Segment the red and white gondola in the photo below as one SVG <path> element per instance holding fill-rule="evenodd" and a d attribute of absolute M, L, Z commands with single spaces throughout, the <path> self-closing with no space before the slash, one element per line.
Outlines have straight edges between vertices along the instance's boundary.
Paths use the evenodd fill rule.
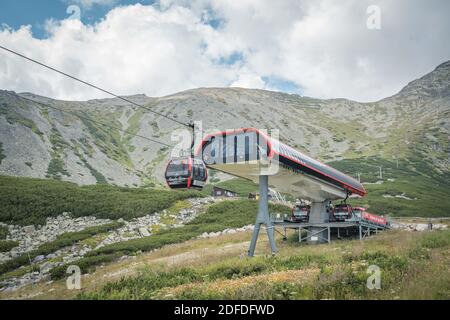
<path fill-rule="evenodd" d="M 194 157 L 183 157 L 170 160 L 166 168 L 165 173 L 165 178 L 168 186 L 172 189 L 197 189 L 199 190 L 203 188 L 206 182 L 208 176 L 207 173 L 207 169 L 203 161 Z"/>

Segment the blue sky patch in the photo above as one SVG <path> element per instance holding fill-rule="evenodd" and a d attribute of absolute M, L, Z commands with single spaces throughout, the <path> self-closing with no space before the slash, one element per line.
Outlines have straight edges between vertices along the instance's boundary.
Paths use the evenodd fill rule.
<path fill-rule="evenodd" d="M 208 8 L 202 15 L 202 22 L 211 26 L 212 28 L 217 29 L 221 28 L 225 23 L 225 20 L 219 17 L 219 16 L 215 11 L 210 8 Z"/>
<path fill-rule="evenodd" d="M 50 19 L 57 20 L 63 20 L 69 18 L 74 12 L 67 13 L 67 10 L 70 5 L 77 5 L 76 1 L 64 0 L 1 0 L 0 19 L 0 25 L 4 23 L 15 30 L 19 29 L 23 25 L 31 25 L 33 36 L 40 39 L 48 37 L 45 30 L 45 22 Z M 94 24 L 105 16 L 112 8 L 111 6 L 95 4 L 91 8 L 87 9 L 80 6 L 80 15 L 81 21 L 85 24 Z M 113 7 L 140 3 L 145 5 L 154 4 L 153 0 L 142 1 L 130 0 L 120 0 L 115 3 Z"/>
<path fill-rule="evenodd" d="M 297 94 L 301 94 L 302 92 L 301 87 L 292 81 L 284 79 L 279 77 L 273 76 L 263 76 L 262 79 L 265 83 L 268 88 L 272 90 L 280 91 L 288 93 Z"/>
<path fill-rule="evenodd" d="M 228 56 L 222 57 L 216 62 L 217 64 L 226 65 L 232 65 L 238 62 L 243 62 L 244 60 L 244 56 L 242 52 L 235 52 Z"/>

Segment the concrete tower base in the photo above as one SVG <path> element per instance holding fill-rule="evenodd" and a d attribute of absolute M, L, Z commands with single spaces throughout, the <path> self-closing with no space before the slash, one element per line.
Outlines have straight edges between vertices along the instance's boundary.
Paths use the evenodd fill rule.
<path fill-rule="evenodd" d="M 311 203 L 311 208 L 309 220 L 310 223 L 325 223 L 329 222 L 329 215 L 327 211 L 327 207 L 328 207 L 330 203 L 329 199 L 321 202 L 315 202 Z M 308 239 L 307 238 L 308 243 L 312 244 L 323 243 L 328 242 L 329 236 L 328 231 L 321 227 L 311 227 Z"/>

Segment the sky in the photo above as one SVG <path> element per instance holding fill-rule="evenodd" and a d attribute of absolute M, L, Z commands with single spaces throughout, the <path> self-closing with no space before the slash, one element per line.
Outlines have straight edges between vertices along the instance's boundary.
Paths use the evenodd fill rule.
<path fill-rule="evenodd" d="M 365 102 L 375 101 L 396 93 L 409 82 L 431 71 L 439 64 L 450 59 L 450 18 L 450 1 L 444 0 L 305 0 L 208 0 L 171 0 L 139 1 L 125 0 L 0 0 L 0 44 L 121 95 L 144 94 L 151 96 L 162 96 L 197 87 L 239 87 L 271 90 L 319 98 L 345 98 Z M 106 95 L 0 50 L 0 89 L 34 93 L 58 99 L 81 100 L 106 97 Z"/>

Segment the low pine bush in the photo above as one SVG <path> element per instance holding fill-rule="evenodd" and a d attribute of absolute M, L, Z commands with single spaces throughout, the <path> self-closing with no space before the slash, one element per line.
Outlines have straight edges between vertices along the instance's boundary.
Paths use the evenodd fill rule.
<path fill-rule="evenodd" d="M 19 245 L 20 244 L 16 241 L 4 240 L 6 241 L 0 241 L 0 252 L 7 252 L 11 250 L 13 248 Z"/>
<path fill-rule="evenodd" d="M 119 228 L 125 224 L 117 222 L 113 222 L 111 223 L 93 227 L 90 227 L 78 232 L 72 232 L 63 234 L 59 236 L 53 241 L 43 244 L 36 249 L 21 255 L 6 262 L 0 265 L 0 274 L 2 274 L 13 270 L 21 266 L 28 265 L 35 258 L 40 255 L 46 255 L 65 247 L 70 246 L 80 241 L 101 233 L 104 233 Z"/>
<path fill-rule="evenodd" d="M 190 191 L 186 190 L 178 191 L 132 188 L 125 188 L 107 185 L 101 185 L 79 186 L 73 183 L 54 180 L 49 180 L 0 176 L 0 222 L 23 225 L 38 224 L 44 224 L 48 217 L 54 217 L 69 211 L 73 217 L 92 216 L 99 218 L 117 219 L 122 218 L 126 220 L 154 213 L 169 208 L 175 201 L 195 197 L 201 197 L 205 195 L 198 191 Z"/>

